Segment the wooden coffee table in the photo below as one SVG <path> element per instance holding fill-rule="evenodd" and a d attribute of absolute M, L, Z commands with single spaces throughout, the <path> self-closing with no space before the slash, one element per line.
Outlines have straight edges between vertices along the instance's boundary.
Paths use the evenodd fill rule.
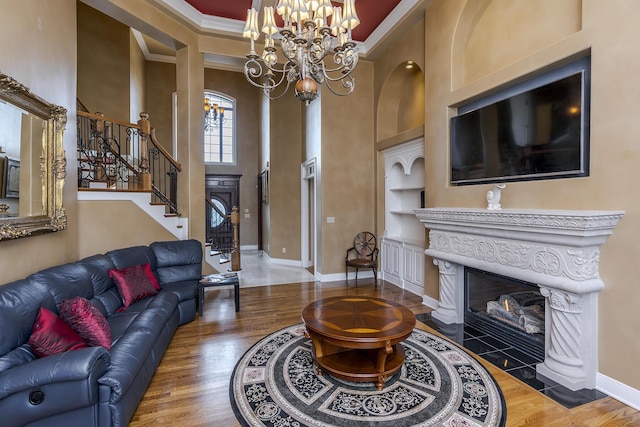
<path fill-rule="evenodd" d="M 399 343 L 409 337 L 415 326 L 416 320 L 414 314 L 407 308 L 394 302 L 372 297 L 342 296 L 315 301 L 303 309 L 302 316 L 308 334 L 312 341 L 314 357 L 317 369 L 336 377 L 355 382 L 374 382 L 377 389 L 381 391 L 387 379 L 401 368 L 405 358 L 404 349 Z"/>

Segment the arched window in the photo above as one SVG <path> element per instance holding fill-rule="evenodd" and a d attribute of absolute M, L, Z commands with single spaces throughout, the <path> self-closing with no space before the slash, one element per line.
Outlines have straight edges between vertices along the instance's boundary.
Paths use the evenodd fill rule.
<path fill-rule="evenodd" d="M 205 163 L 210 164 L 225 164 L 236 165 L 235 122 L 235 100 L 222 94 L 214 92 L 206 91 L 204 95 L 205 121 L 204 119 L 204 147 Z"/>
<path fill-rule="evenodd" d="M 218 198 L 213 198 L 211 201 L 215 207 L 210 207 L 210 213 L 211 217 L 210 226 L 212 229 L 218 227 L 224 222 L 225 216 L 229 210 L 224 202 Z"/>

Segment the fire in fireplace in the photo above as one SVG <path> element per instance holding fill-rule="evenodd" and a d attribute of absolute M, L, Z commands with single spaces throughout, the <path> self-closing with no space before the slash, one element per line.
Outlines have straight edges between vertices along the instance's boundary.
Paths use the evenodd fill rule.
<path fill-rule="evenodd" d="M 465 267 L 465 323 L 512 345 L 519 350 L 539 360 L 544 360 L 545 301 L 539 290 L 537 285 L 467 267 Z"/>

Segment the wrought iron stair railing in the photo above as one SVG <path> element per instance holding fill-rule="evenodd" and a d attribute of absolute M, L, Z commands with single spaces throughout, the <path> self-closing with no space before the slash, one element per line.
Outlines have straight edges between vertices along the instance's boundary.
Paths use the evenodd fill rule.
<path fill-rule="evenodd" d="M 138 125 L 107 118 L 99 113 L 93 114 L 77 110 L 77 134 L 78 190 L 94 189 L 128 191 L 149 191 L 152 195 L 152 204 L 165 204 L 167 215 L 179 215 L 177 200 L 178 177 L 182 166 L 158 143 L 146 113 L 141 113 Z"/>

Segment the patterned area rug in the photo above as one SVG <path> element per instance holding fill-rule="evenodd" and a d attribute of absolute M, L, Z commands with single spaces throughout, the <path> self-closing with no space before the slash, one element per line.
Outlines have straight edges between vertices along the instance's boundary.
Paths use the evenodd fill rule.
<path fill-rule="evenodd" d="M 300 323 L 269 335 L 250 348 L 235 367 L 230 384 L 230 397 L 236 417 L 243 426 L 295 427 L 310 426 L 375 426 L 379 427 L 430 426 L 505 426 L 506 412 L 501 390 L 486 369 L 465 351 L 441 338 L 417 329 L 402 344 L 405 349 L 405 362 L 401 370 L 386 381 L 384 389 L 378 392 L 372 383 L 355 383 L 337 379 L 326 374 L 317 375 L 313 363 L 311 341 L 304 336 L 304 326 Z"/>

